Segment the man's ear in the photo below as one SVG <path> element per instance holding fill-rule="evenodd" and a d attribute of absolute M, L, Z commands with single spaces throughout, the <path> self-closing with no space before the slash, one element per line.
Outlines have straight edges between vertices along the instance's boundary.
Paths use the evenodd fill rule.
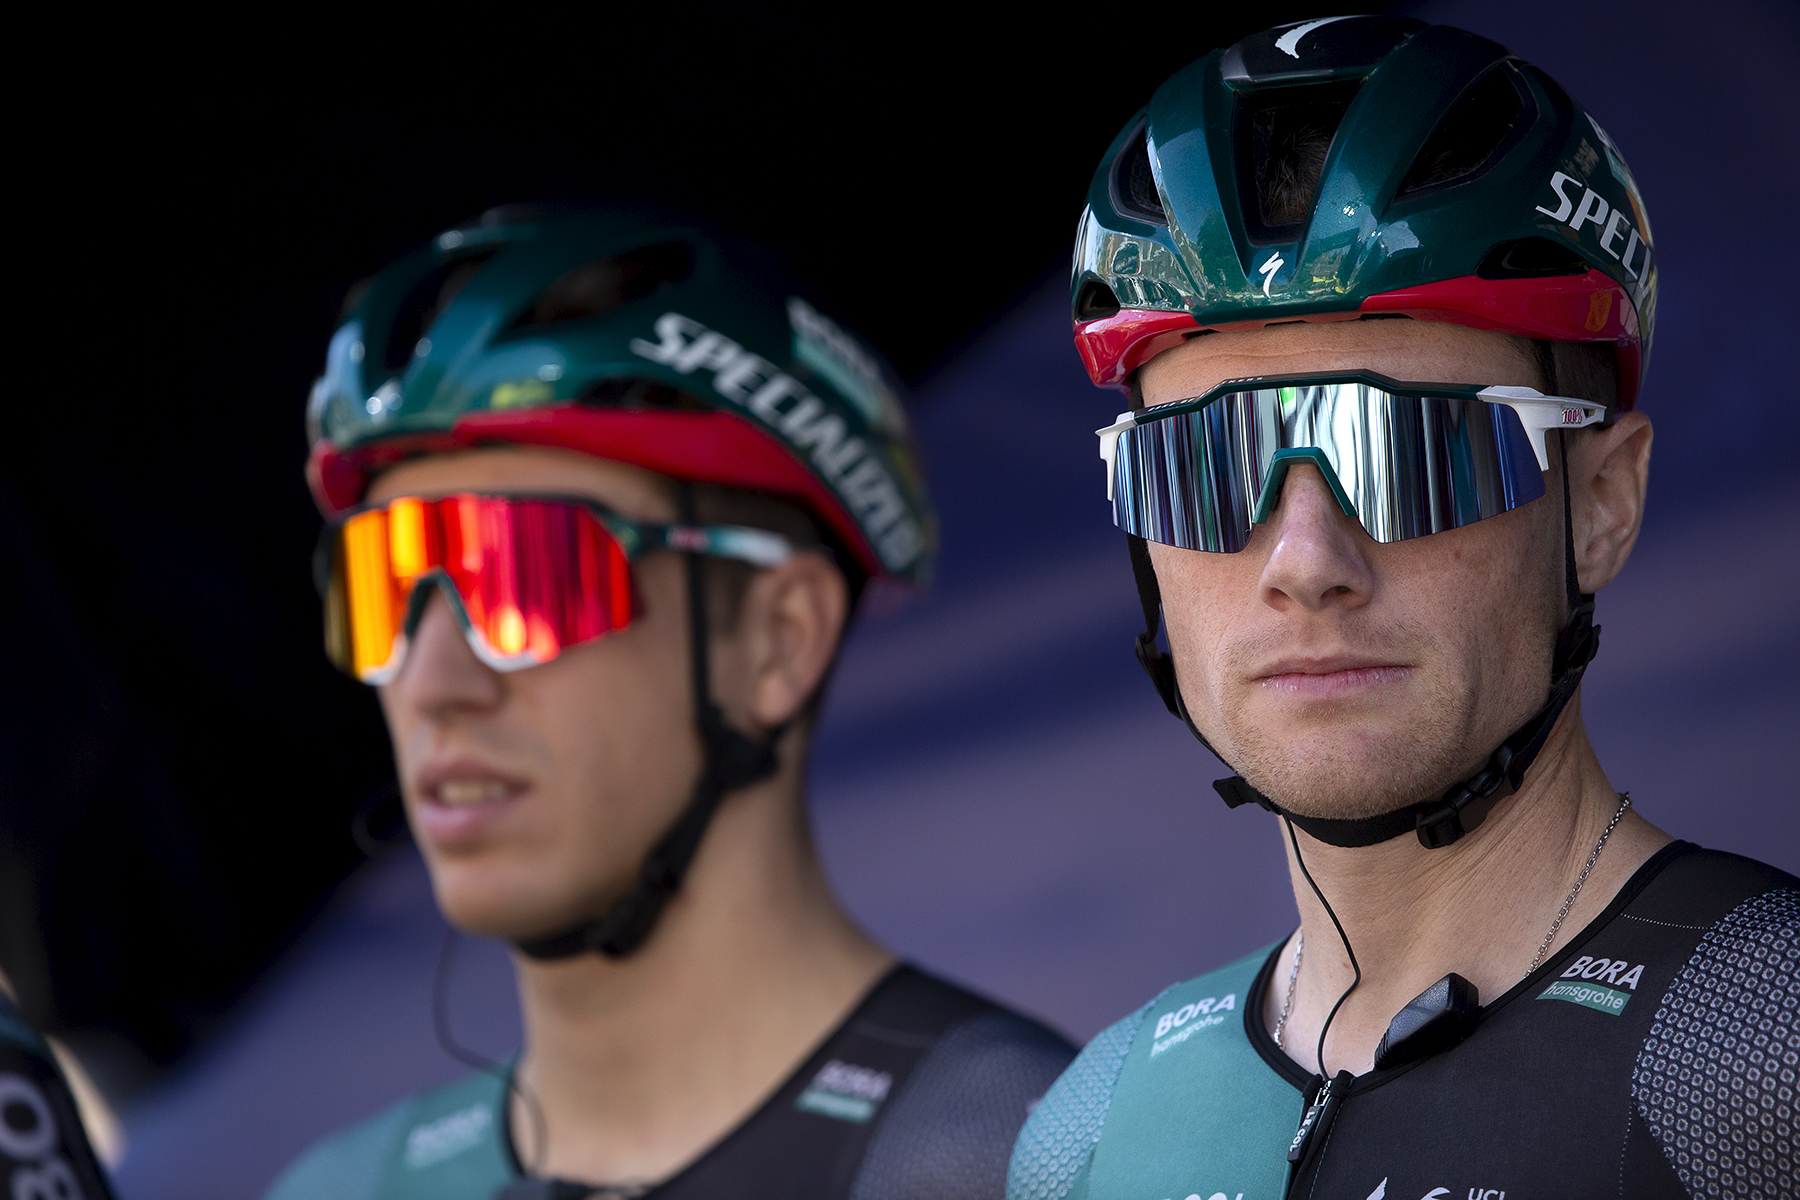
<path fill-rule="evenodd" d="M 741 608 L 737 636 L 743 639 L 743 667 L 747 675 L 746 716 L 757 726 L 772 728 L 794 719 L 813 696 L 827 674 L 845 629 L 849 611 L 848 585 L 840 570 L 822 555 L 802 552 L 774 567 L 757 572 L 748 585 Z"/>
<path fill-rule="evenodd" d="M 1614 580 L 1626 564 L 1641 527 L 1646 497 L 1653 431 L 1649 417 L 1636 411 L 1621 414 L 1612 425 L 1571 437 L 1569 461 L 1571 513 L 1580 588 L 1585 593 L 1593 593 Z"/>

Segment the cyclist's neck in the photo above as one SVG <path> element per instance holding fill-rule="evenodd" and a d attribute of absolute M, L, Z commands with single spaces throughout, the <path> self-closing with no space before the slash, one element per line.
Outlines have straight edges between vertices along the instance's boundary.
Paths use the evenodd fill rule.
<path fill-rule="evenodd" d="M 1452 971 L 1475 983 L 1484 1004 L 1497 998 L 1522 979 L 1600 837 L 1619 810 L 1620 798 L 1603 771 L 1581 724 L 1578 700 L 1569 706 L 1518 793 L 1497 806 L 1479 829 L 1449 848 L 1428 850 L 1410 836 L 1367 848 L 1334 848 L 1300 833 L 1297 840 L 1307 868 L 1342 923 L 1361 968 L 1362 980 L 1332 1024 L 1324 1058 L 1329 1072 L 1370 1070 L 1376 1046 L 1393 1015 L 1413 997 Z M 1289 868 L 1305 935 L 1302 966 L 1282 1043 L 1291 1058 L 1316 1071 L 1318 1031 L 1354 975 L 1336 930 L 1288 849 Z M 1559 946 L 1601 912 L 1636 869 L 1671 839 L 1636 814 L 1625 812 L 1560 926 Z M 1283 1001 L 1292 940 L 1263 1005 L 1271 1027 Z"/>
<path fill-rule="evenodd" d="M 529 1101 L 514 1097 L 511 1127 L 520 1160 L 539 1174 L 605 1183 L 663 1179 L 693 1159 L 742 1120 L 856 1004 L 893 961 L 855 926 L 830 894 L 807 833 L 797 774 L 787 771 L 726 798 L 679 893 L 642 949 L 622 961 L 590 954 L 548 963 L 516 956 L 527 1044 L 518 1075 L 524 1089 L 542 1109 L 548 1149 L 536 1148 Z"/>

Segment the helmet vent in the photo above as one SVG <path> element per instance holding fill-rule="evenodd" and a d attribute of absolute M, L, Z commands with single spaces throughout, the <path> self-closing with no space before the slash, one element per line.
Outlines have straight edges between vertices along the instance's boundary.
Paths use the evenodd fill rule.
<path fill-rule="evenodd" d="M 1536 278 L 1585 274 L 1590 268 L 1586 261 L 1565 245 L 1547 238 L 1532 237 L 1499 243 L 1490 250 L 1477 269 L 1477 275 L 1483 279 Z"/>
<path fill-rule="evenodd" d="M 1102 281 L 1090 278 L 1081 285 L 1076 297 L 1075 314 L 1077 320 L 1088 321 L 1117 315 L 1121 307 L 1114 291 Z"/>
<path fill-rule="evenodd" d="M 1123 215 L 1154 225 L 1167 226 L 1168 219 L 1157 192 L 1147 144 L 1147 126 L 1140 122 L 1115 160 L 1110 179 L 1110 196 L 1115 210 Z"/>
<path fill-rule="evenodd" d="M 1236 136 L 1239 163 L 1238 176 L 1249 238 L 1254 245 L 1297 241 L 1313 209 L 1318 185 L 1333 139 L 1361 83 L 1353 82 L 1284 87 L 1239 94 Z"/>
<path fill-rule="evenodd" d="M 519 329 L 601 316 L 689 277 L 694 272 L 694 247 L 684 242 L 667 242 L 584 263 L 562 274 L 540 293 L 515 327 Z"/>
<path fill-rule="evenodd" d="M 1528 100 L 1511 67 L 1502 64 L 1491 69 L 1463 93 L 1439 121 L 1415 159 L 1395 196 L 1396 200 L 1421 195 L 1474 180 L 1491 168 L 1529 122 Z"/>
<path fill-rule="evenodd" d="M 338 323 L 341 324 L 351 319 L 356 313 L 373 288 L 377 277 L 372 274 L 359 279 L 347 289 L 338 313 Z"/>
<path fill-rule="evenodd" d="M 390 376 L 405 368 L 414 356 L 417 345 L 441 314 L 482 268 L 494 252 L 489 251 L 444 262 L 413 283 L 402 298 L 388 330 L 382 350 L 382 365 Z"/>
<path fill-rule="evenodd" d="M 633 377 L 600 379 L 584 389 L 578 397 L 578 402 L 590 407 L 650 409 L 713 412 L 713 406 L 690 394 L 649 379 Z"/>

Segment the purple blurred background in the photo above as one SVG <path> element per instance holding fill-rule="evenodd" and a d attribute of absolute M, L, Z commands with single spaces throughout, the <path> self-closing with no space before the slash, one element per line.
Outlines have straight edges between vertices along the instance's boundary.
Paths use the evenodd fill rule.
<path fill-rule="evenodd" d="M 1129 651 L 1139 618 L 1121 537 L 1110 526 L 1092 433 L 1121 403 L 1089 386 L 1069 342 L 1065 278 L 1057 269 L 922 387 L 917 420 L 944 520 L 940 583 L 928 598 L 855 632 L 820 729 L 812 805 L 827 868 L 852 912 L 899 953 L 1033 1012 L 1082 1040 L 1165 985 L 1280 936 L 1295 920 L 1275 825 L 1264 813 L 1228 812 L 1208 788 L 1218 766 L 1159 705 Z M 1656 345 L 1642 404 L 1657 426 L 1649 520 L 1629 569 L 1597 602 L 1604 640 L 1583 697 L 1588 726 L 1612 781 L 1671 834 L 1800 870 L 1800 817 L 1793 759 L 1800 709 L 1800 399 L 1791 352 L 1800 307 L 1788 280 L 1800 126 L 1793 15 L 1774 6 L 1523 3 L 1425 4 L 1411 11 L 1488 35 L 1550 71 L 1595 112 L 1631 161 L 1654 219 L 1663 278 Z M 429 990 L 443 935 L 418 858 L 408 847 L 358 870 L 217 1035 L 124 1111 L 129 1147 L 117 1179 L 127 1200 L 255 1195 L 293 1154 L 325 1132 L 465 1070 L 433 1042 Z M 453 1024 L 461 1041 L 498 1057 L 518 1045 L 517 1013 L 505 951 L 464 938 L 452 989 Z"/>

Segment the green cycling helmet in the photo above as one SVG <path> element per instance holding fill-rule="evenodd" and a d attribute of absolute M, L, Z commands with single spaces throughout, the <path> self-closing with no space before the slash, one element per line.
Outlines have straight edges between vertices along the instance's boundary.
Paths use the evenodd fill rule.
<path fill-rule="evenodd" d="M 1096 385 L 1124 387 L 1138 366 L 1200 329 L 1253 329 L 1272 323 L 1397 314 L 1554 341 L 1611 343 L 1618 365 L 1618 410 L 1634 406 L 1649 354 L 1658 284 L 1651 230 L 1639 189 L 1611 137 L 1554 80 L 1493 42 L 1455 28 L 1391 17 L 1334 17 L 1266 30 L 1198 60 L 1166 81 L 1113 143 L 1094 177 L 1076 240 L 1071 294 L 1077 346 Z"/>
<path fill-rule="evenodd" d="M 498 441 L 569 448 L 628 463 L 669 477 L 775 494 L 803 505 L 852 558 L 863 577 L 919 585 L 928 581 L 935 545 L 935 522 L 892 369 L 872 349 L 824 314 L 757 254 L 681 221 L 622 211 L 554 211 L 517 205 L 492 211 L 390 264 L 352 297 L 309 402 L 309 482 L 321 510 L 333 516 L 359 504 L 374 472 L 405 457 Z"/>

